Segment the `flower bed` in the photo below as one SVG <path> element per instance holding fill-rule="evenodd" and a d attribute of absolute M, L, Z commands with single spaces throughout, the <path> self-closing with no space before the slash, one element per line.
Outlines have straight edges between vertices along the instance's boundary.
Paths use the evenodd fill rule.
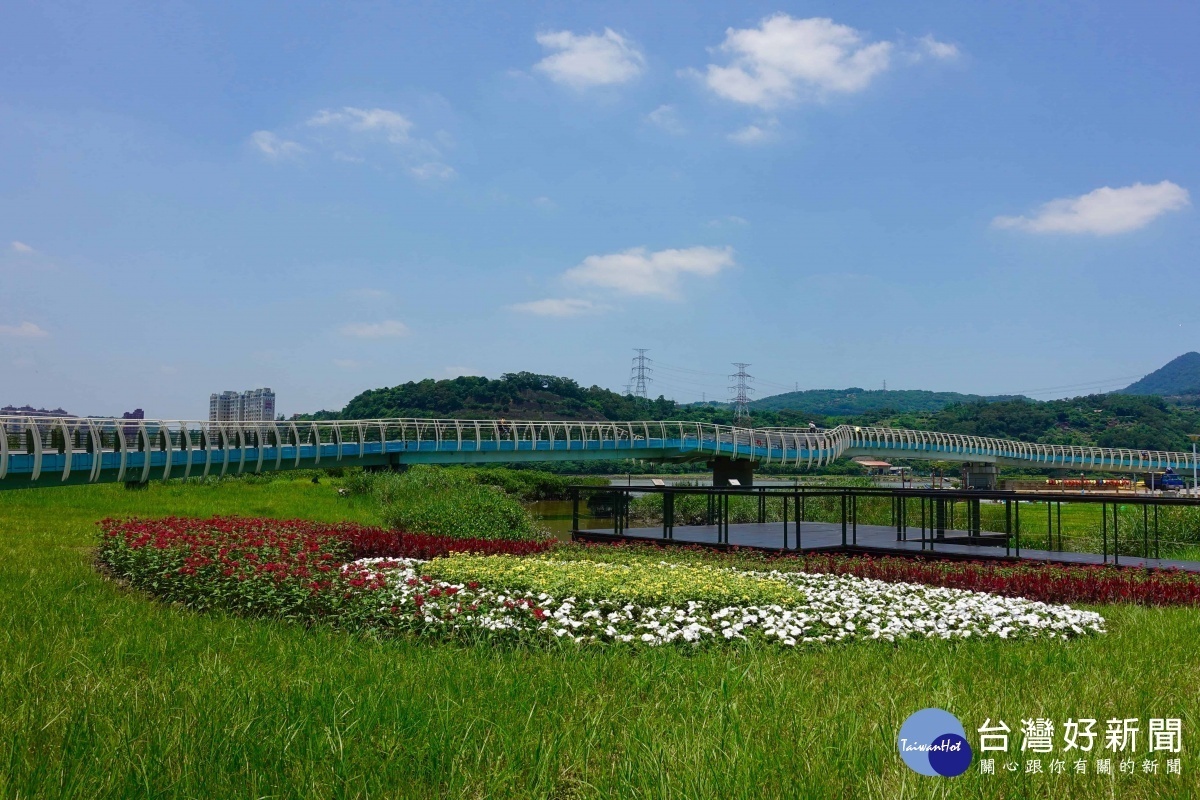
<path fill-rule="evenodd" d="M 855 639 L 1068 637 L 1103 632 L 1103 619 L 1097 614 L 1064 606 L 956 589 L 871 580 L 851 575 L 777 570 L 746 570 L 705 563 L 684 564 L 653 561 L 633 551 L 627 564 L 532 555 L 546 543 L 485 540 L 469 541 L 405 534 L 356 525 L 234 518 L 168 519 L 104 521 L 99 560 L 112 573 L 137 588 L 198 610 L 223 609 L 243 614 L 280 617 L 309 623 L 320 621 L 348 629 L 454 638 L 541 642 L 557 640 L 648 645 L 745 641 L 793 646 L 825 644 Z M 399 558 L 361 558 L 382 552 L 410 554 Z"/>
<path fill-rule="evenodd" d="M 1132 603 L 1146 605 L 1200 605 L 1200 574 L 1176 569 L 1154 569 L 1109 565 L 1074 565 L 1031 561 L 1009 562 L 959 561 L 893 556 L 872 556 L 814 553 L 803 555 L 774 555 L 748 549 L 719 552 L 697 546 L 678 546 L 667 549 L 650 543 L 578 543 L 556 549 L 556 555 L 605 561 L 658 561 L 668 556 L 674 560 L 751 568 L 852 575 L 886 581 L 915 583 L 980 591 L 1053 603 Z"/>
<path fill-rule="evenodd" d="M 723 568 L 702 569 L 667 563 L 630 565 L 623 569 L 594 562 L 567 562 L 541 558 L 455 556 L 425 562 L 409 559 L 356 561 L 345 569 L 365 585 L 373 586 L 380 623 L 395 629 L 452 636 L 485 636 L 520 639 L 567 639 L 577 642 L 613 642 L 652 645 L 748 640 L 789 646 L 826 644 L 856 639 L 898 640 L 912 638 L 1063 638 L 1105 632 L 1100 614 L 1025 600 L 946 588 L 882 582 L 843 575 L 745 571 Z M 661 586 L 670 586 L 675 576 L 699 597 L 664 602 Z M 715 581 L 716 589 L 693 583 L 701 574 Z M 762 602 L 763 595 L 781 598 L 790 594 L 786 603 Z M 667 589 L 668 596 L 678 598 L 689 593 Z M 587 589 L 566 594 L 571 586 Z"/>

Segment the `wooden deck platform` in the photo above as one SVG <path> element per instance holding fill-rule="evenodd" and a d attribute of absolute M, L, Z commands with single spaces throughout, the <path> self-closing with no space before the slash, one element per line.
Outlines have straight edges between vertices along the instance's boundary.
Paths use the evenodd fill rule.
<path fill-rule="evenodd" d="M 718 526 L 675 526 L 672 539 L 664 539 L 662 527 L 626 528 L 619 536 L 610 529 L 588 529 L 573 531 L 573 538 L 586 541 L 611 541 L 630 540 L 680 545 L 696 544 L 713 547 L 734 546 L 776 551 L 869 553 L 879 555 L 920 556 L 965 560 L 1029 560 L 1068 564 L 1099 565 L 1104 563 L 1152 568 L 1172 568 L 1200 573 L 1200 562 L 1112 555 L 1038 549 L 1031 536 L 1026 548 L 1024 536 L 1018 557 L 1015 548 L 1006 553 L 1004 544 L 973 542 L 966 531 L 945 531 L 945 538 L 927 538 L 922 543 L 919 532 L 909 528 L 907 540 L 898 540 L 895 527 L 858 524 L 856 532 L 848 529 L 844 543 L 842 523 L 802 522 L 798 542 L 795 522 L 733 524 L 728 525 L 727 545 L 720 542 Z"/>

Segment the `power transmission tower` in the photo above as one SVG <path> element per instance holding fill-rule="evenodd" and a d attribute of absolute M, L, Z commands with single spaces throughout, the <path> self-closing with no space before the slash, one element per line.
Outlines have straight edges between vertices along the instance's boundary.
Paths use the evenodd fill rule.
<path fill-rule="evenodd" d="M 653 379 L 649 377 L 653 370 L 647 365 L 650 360 L 645 356 L 649 349 L 635 348 L 637 355 L 632 359 L 632 363 L 630 384 L 632 388 L 631 395 L 648 400 L 648 385 Z"/>
<path fill-rule="evenodd" d="M 735 393 L 730 401 L 734 407 L 735 424 L 743 423 L 749 421 L 749 410 L 748 405 L 750 401 L 749 395 L 754 391 L 748 384 L 754 378 L 747 373 L 746 368 L 751 364 L 737 362 L 733 364 L 739 371 L 728 377 L 736 383 L 728 388 Z"/>

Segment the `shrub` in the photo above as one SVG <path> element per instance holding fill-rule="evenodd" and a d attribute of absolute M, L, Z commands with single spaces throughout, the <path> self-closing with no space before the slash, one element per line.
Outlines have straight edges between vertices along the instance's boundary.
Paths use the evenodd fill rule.
<path fill-rule="evenodd" d="M 549 535 L 536 525 L 531 515 L 515 500 L 496 487 L 480 485 L 462 470 L 444 470 L 433 467 L 419 466 L 402 473 L 377 476 L 374 490 L 382 506 L 382 517 L 386 526 L 408 532 L 462 539 L 536 541 L 547 539 Z"/>

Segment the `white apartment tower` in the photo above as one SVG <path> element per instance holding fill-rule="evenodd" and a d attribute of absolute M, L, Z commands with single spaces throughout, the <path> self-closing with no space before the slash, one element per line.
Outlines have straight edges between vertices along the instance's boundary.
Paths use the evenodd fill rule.
<path fill-rule="evenodd" d="M 219 394 L 214 393 L 210 395 L 209 421 L 269 421 L 275 419 L 275 393 L 269 388 L 260 388 L 243 392 L 225 391 Z"/>

